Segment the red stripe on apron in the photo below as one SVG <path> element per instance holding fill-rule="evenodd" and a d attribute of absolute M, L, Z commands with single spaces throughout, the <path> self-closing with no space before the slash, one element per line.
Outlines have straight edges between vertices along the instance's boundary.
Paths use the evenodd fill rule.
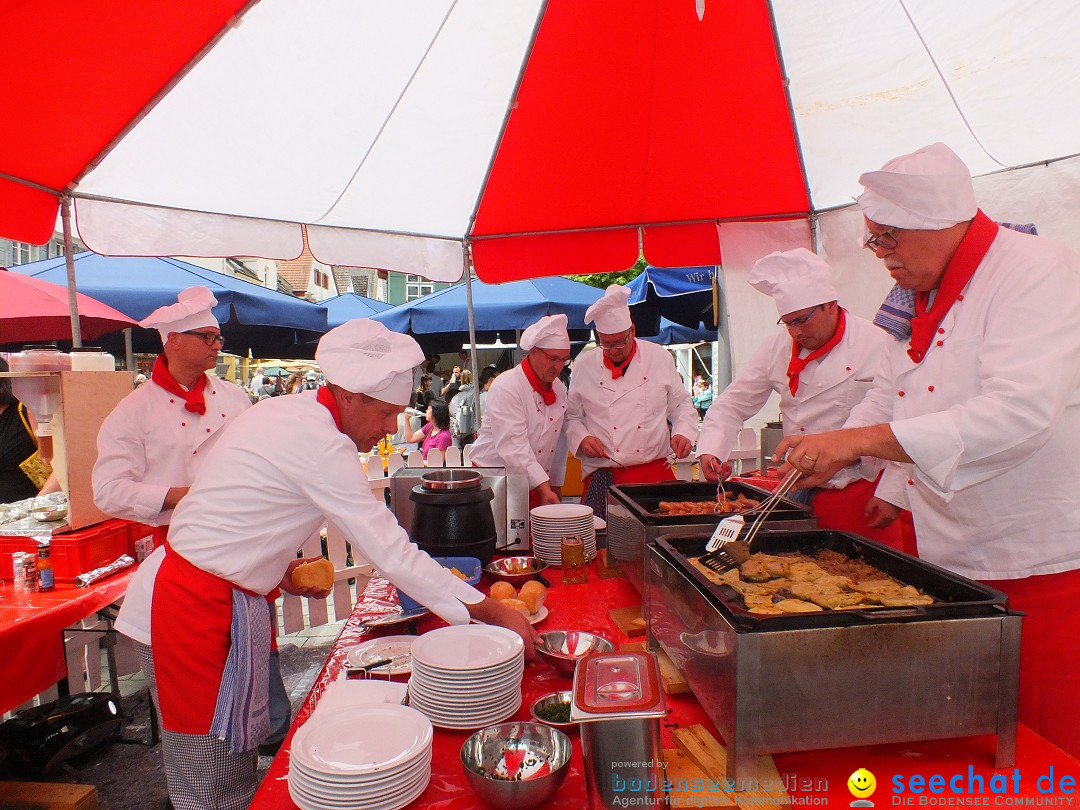
<path fill-rule="evenodd" d="M 231 639 L 233 584 L 195 566 L 168 547 L 154 583 L 151 616 L 152 645 L 163 727 L 169 731 L 190 734 L 208 734 L 212 722 Z"/>
<path fill-rule="evenodd" d="M 859 480 L 840 490 L 824 489 L 817 493 L 811 503 L 813 514 L 818 518 L 819 528 L 848 532 L 876 541 L 893 548 L 914 555 L 915 550 L 906 534 L 902 523 L 899 519 L 883 529 L 870 528 L 867 524 L 865 510 L 877 487 L 877 481 Z"/>
<path fill-rule="evenodd" d="M 614 466 L 610 468 L 615 484 L 654 483 L 677 480 L 673 470 L 665 458 L 660 458 L 644 464 L 625 467 Z M 593 473 L 589 473 L 582 482 L 582 491 L 587 493 Z"/>
<path fill-rule="evenodd" d="M 984 581 L 988 585 L 1008 594 L 1010 608 L 1026 613 L 1022 625 L 1019 697 L 1019 721 L 1073 756 L 1080 757 L 1080 629 L 1080 569 L 1061 573 L 1010 580 Z"/>

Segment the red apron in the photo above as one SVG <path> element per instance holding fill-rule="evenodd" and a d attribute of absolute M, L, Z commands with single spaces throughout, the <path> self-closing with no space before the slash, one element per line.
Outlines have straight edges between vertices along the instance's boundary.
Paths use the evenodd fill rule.
<path fill-rule="evenodd" d="M 985 581 L 985 584 L 1008 594 L 1010 608 L 1026 613 L 1022 625 L 1019 697 L 1019 721 L 1075 757 L 1080 757 L 1080 629 L 1080 569 L 1067 572 L 1009 580 Z"/>
<path fill-rule="evenodd" d="M 169 731 L 188 734 L 208 734 L 213 720 L 223 673 L 231 642 L 232 593 L 236 586 L 220 577 L 200 569 L 169 548 L 157 574 L 154 586 L 151 617 L 152 647 L 163 727 Z"/>
<path fill-rule="evenodd" d="M 868 528 L 864 510 L 876 490 L 877 481 L 859 480 L 840 490 L 822 489 L 812 499 L 811 506 L 813 513 L 818 519 L 820 528 L 853 533 L 915 556 L 917 552 L 914 540 L 914 531 L 910 512 L 903 510 L 899 518 L 885 529 Z"/>
<path fill-rule="evenodd" d="M 615 485 L 639 483 L 654 483 L 677 480 L 674 472 L 665 458 L 660 458 L 644 464 L 625 467 L 616 466 L 609 468 L 612 473 Z M 593 474 L 592 472 L 582 481 L 582 491 L 587 493 Z"/>

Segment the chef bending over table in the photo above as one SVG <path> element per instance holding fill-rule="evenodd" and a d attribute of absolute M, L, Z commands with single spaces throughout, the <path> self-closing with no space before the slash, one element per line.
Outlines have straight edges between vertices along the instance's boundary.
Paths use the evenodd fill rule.
<path fill-rule="evenodd" d="M 789 435 L 779 443 L 777 454 L 809 475 L 806 486 L 816 485 L 859 457 L 868 455 L 905 463 L 906 470 L 890 465 L 878 486 L 878 497 L 912 509 L 920 558 L 1006 592 L 1011 609 L 1026 612 L 1022 625 L 1019 720 L 1074 756 L 1080 756 L 1080 503 L 1076 482 L 1080 479 L 1080 256 L 1048 239 L 1001 228 L 978 209 L 970 173 L 957 154 L 939 142 L 893 160 L 859 178 L 866 191 L 857 200 L 869 230 L 864 246 L 873 250 L 901 289 L 913 293 L 911 319 L 905 335 L 890 344 L 869 396 L 854 409 L 845 429 L 816 435 Z"/>
<path fill-rule="evenodd" d="M 268 731 L 266 672 L 270 646 L 270 613 L 263 595 L 278 586 L 290 592 L 325 597 L 328 585 L 297 587 L 291 573 L 303 561 L 296 559 L 296 537 L 308 537 L 331 521 L 378 571 L 449 623 L 462 625 L 473 619 L 510 628 L 526 641 L 526 657 L 534 659 L 536 635 L 524 616 L 476 591 L 413 544 L 384 504 L 373 496 L 357 454 L 394 430 L 411 394 L 412 369 L 425 359 L 416 341 L 363 318 L 333 328 L 320 341 L 316 356 L 329 384 L 319 390 L 268 400 L 238 416 L 200 448 L 201 463 L 190 490 L 174 511 L 164 559 L 157 572 L 151 609 L 152 659 L 167 750 L 169 794 L 177 810 L 247 808 L 256 790 L 257 747 Z"/>
<path fill-rule="evenodd" d="M 751 287 L 773 297 L 784 331 L 764 340 L 737 378 L 714 400 L 704 419 L 697 446 L 703 476 L 711 482 L 730 475 L 732 466 L 724 461 L 732 451 L 738 433 L 745 421 L 760 411 L 774 391 L 778 393 L 785 434 L 815 433 L 841 428 L 853 408 L 867 394 L 889 337 L 885 331 L 840 307 L 830 267 L 825 260 L 805 248 L 770 254 L 756 262 L 748 278 Z M 839 471 L 814 492 L 804 492 L 822 528 L 853 532 L 904 551 L 901 523 L 890 518 L 889 525 L 879 528 L 870 523 L 878 518 L 872 496 L 884 463 L 876 459 L 864 459 Z"/>

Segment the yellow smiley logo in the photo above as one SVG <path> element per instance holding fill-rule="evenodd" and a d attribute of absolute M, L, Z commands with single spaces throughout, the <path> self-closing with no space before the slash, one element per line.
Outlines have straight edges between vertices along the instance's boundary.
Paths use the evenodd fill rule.
<path fill-rule="evenodd" d="M 868 770 L 864 768 L 860 768 L 851 774 L 847 782 L 850 793 L 857 798 L 862 799 L 868 798 L 875 792 L 877 784 L 875 776 Z"/>

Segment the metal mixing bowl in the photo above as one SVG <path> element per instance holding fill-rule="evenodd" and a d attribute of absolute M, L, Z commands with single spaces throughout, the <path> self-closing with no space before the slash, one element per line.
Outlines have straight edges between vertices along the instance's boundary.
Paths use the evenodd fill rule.
<path fill-rule="evenodd" d="M 513 582 L 524 582 L 548 568 L 548 563 L 534 556 L 515 556 L 494 560 L 483 569 L 497 579 Z"/>
<path fill-rule="evenodd" d="M 558 705 L 572 706 L 572 692 L 568 690 L 548 693 L 537 698 L 530 706 L 530 712 L 533 718 L 542 723 L 569 731 L 577 728 L 577 723 L 571 721 L 561 722 L 545 719 L 541 716 L 541 712 L 549 706 Z"/>
<path fill-rule="evenodd" d="M 537 650 L 542 658 L 561 674 L 572 676 L 578 660 L 591 653 L 613 652 L 615 648 L 612 642 L 601 636 L 589 632 L 572 630 L 552 630 L 539 633 L 541 641 L 537 646 Z"/>
<path fill-rule="evenodd" d="M 567 775 L 572 748 L 569 738 L 559 730 L 539 723 L 515 722 L 490 726 L 475 733 L 463 744 L 460 757 L 468 783 L 481 799 L 494 807 L 509 810 L 522 810 L 543 805 L 551 799 Z"/>

